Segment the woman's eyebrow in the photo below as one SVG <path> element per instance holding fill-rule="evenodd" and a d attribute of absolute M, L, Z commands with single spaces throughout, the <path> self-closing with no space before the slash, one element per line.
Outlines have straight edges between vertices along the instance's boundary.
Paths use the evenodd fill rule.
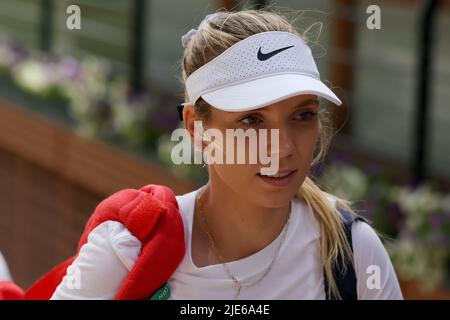
<path fill-rule="evenodd" d="M 295 109 L 311 105 L 319 105 L 319 103 L 318 99 L 310 99 L 306 100 L 300 103 L 293 108 Z"/>
<path fill-rule="evenodd" d="M 313 99 L 308 99 L 300 103 L 293 108 L 295 110 L 304 107 L 312 105 L 319 105 L 319 103 L 318 99 L 311 98 Z M 254 110 L 250 110 L 239 112 L 241 117 L 242 114 L 248 115 L 246 114 L 261 114 L 269 111 L 266 109 L 268 108 L 264 107 L 259 109 Z M 235 115 L 237 113 L 235 112 L 226 111 L 227 114 Z"/>

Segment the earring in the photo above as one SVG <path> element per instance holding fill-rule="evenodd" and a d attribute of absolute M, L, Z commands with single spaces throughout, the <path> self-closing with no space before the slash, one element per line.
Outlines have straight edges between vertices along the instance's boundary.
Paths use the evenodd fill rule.
<path fill-rule="evenodd" d="M 203 153 L 203 157 L 202 158 L 204 159 L 204 163 L 202 167 L 204 167 L 202 168 L 206 167 L 207 163 L 209 163 L 209 158 L 208 153 Z"/>

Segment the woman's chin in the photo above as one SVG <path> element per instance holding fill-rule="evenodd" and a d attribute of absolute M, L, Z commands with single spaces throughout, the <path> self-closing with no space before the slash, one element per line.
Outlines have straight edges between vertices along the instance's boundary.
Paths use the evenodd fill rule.
<path fill-rule="evenodd" d="M 277 208 L 282 207 L 286 205 L 294 198 L 298 191 L 299 187 L 295 186 L 292 186 L 288 188 L 284 188 L 281 190 L 272 190 L 265 187 L 257 186 L 259 187 L 252 188 L 252 192 L 254 192 L 256 201 L 259 204 L 263 207 Z"/>

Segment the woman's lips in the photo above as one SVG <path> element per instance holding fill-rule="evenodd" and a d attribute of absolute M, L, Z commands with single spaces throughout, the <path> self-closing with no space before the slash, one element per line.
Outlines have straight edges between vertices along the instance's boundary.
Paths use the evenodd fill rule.
<path fill-rule="evenodd" d="M 280 187 L 288 185 L 292 180 L 294 177 L 297 170 L 292 170 L 287 176 L 278 178 L 274 177 L 264 176 L 258 173 L 257 176 L 265 182 L 269 184 L 269 185 L 276 186 Z"/>

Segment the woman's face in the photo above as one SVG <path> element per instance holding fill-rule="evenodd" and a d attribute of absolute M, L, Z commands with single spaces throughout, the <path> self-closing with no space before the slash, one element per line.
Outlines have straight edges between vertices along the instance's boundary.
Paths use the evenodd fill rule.
<path fill-rule="evenodd" d="M 203 123 L 203 131 L 212 128 L 220 130 L 224 141 L 216 141 L 215 152 L 229 149 L 223 153 L 234 151 L 234 163 L 227 163 L 224 155 L 222 164 L 213 163 L 209 165 L 210 177 L 219 180 L 229 188 L 236 191 L 248 201 L 254 202 L 264 207 L 279 207 L 287 204 L 293 197 L 302 184 L 309 171 L 319 133 L 318 104 L 317 95 L 298 95 L 262 108 L 243 112 L 228 112 L 213 108 L 208 123 Z M 250 160 L 249 154 L 259 154 L 263 151 L 269 157 L 275 157 L 278 161 L 278 172 L 291 171 L 290 176 L 280 179 L 261 176 L 260 168 L 267 168 L 272 166 L 258 157 L 256 163 Z M 226 134 L 226 129 L 240 129 L 244 130 L 255 129 L 258 144 L 251 150 L 249 140 L 245 140 L 244 151 L 235 138 L 234 144 L 227 143 Z M 278 129 L 278 153 L 271 140 L 271 129 Z M 245 151 L 245 164 L 237 163 L 237 153 Z M 259 144 L 263 134 L 259 129 L 267 129 L 267 143 Z"/>

